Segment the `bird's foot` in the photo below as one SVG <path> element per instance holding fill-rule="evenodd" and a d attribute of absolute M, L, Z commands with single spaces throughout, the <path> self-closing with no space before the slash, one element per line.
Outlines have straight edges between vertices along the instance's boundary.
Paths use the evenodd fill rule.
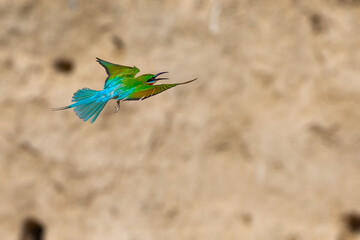
<path fill-rule="evenodd" d="M 113 113 L 117 113 L 120 109 L 120 99 L 119 101 L 118 99 L 117 104 L 115 108 L 115 112 Z"/>

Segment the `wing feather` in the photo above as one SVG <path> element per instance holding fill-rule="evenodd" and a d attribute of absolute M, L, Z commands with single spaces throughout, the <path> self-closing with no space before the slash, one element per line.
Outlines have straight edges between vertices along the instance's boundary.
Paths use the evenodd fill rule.
<path fill-rule="evenodd" d="M 189 81 L 181 83 L 169 84 L 149 85 L 145 86 L 131 94 L 126 98 L 126 101 L 131 100 L 143 100 L 147 98 L 151 97 L 158 94 L 162 92 L 178 85 L 186 84 L 192 82 L 196 80 L 197 79 L 194 79 Z"/>
<path fill-rule="evenodd" d="M 140 71 L 136 66 L 132 67 L 115 64 L 108 62 L 99 58 L 96 58 L 97 62 L 99 62 L 105 69 L 108 76 L 105 82 L 105 86 L 107 85 L 107 81 L 116 77 L 135 77 L 135 75 Z"/>

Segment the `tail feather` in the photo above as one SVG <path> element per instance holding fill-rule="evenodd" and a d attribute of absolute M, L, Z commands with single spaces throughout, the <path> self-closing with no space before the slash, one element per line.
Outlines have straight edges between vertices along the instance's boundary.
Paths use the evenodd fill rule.
<path fill-rule="evenodd" d="M 94 104 L 90 106 L 89 106 L 88 110 L 84 112 L 83 111 L 84 117 L 84 121 L 86 121 L 90 119 L 98 110 L 101 106 L 101 104 Z"/>
<path fill-rule="evenodd" d="M 82 89 L 81 89 L 74 93 L 73 97 L 72 98 L 72 102 L 76 102 L 89 98 L 93 96 L 100 91 L 93 90 L 88 88 L 84 88 Z"/>
<path fill-rule="evenodd" d="M 98 112 L 94 113 L 94 117 L 92 118 L 91 123 L 92 123 L 96 120 L 100 113 L 103 109 L 105 107 L 106 103 L 105 103 L 96 111 Z"/>
<path fill-rule="evenodd" d="M 77 106 L 79 107 L 74 108 L 74 110 L 79 117 L 85 121 L 89 120 L 92 116 L 91 124 L 92 123 L 96 120 L 97 117 L 105 106 L 107 102 L 99 102 L 93 101 L 93 102 L 83 105 Z"/>
<path fill-rule="evenodd" d="M 103 109 L 108 101 L 98 101 L 98 99 L 101 95 L 102 94 L 99 95 L 100 91 L 98 91 L 86 88 L 83 88 L 74 93 L 72 100 L 74 103 L 68 106 L 52 109 L 55 110 L 64 110 L 70 108 L 74 108 L 74 110 L 77 116 L 87 122 L 90 118 L 92 123 L 96 120 L 100 113 Z"/>
<path fill-rule="evenodd" d="M 86 121 L 94 114 L 96 110 L 99 106 L 100 105 L 95 104 L 91 104 L 93 105 L 90 105 L 80 113 L 79 114 L 83 115 L 83 120 Z"/>
<path fill-rule="evenodd" d="M 88 104 L 80 105 L 74 108 L 74 110 L 77 116 L 78 115 L 80 118 L 85 117 L 85 113 L 88 113 L 91 109 L 88 108 L 91 107 L 91 103 L 86 103 Z"/>
<path fill-rule="evenodd" d="M 97 113 L 101 113 L 100 112 L 105 105 L 100 104 L 96 106 L 95 106 L 91 112 L 87 117 L 87 119 L 90 119 L 93 115 L 94 117 Z"/>
<path fill-rule="evenodd" d="M 71 107 L 69 106 L 64 106 L 66 107 L 52 108 L 53 111 L 65 110 Z"/>
<path fill-rule="evenodd" d="M 91 105 L 88 111 L 84 113 L 84 117 L 83 120 L 86 121 L 90 119 L 94 114 L 99 107 L 99 105 L 95 105 L 95 103 L 92 107 Z"/>

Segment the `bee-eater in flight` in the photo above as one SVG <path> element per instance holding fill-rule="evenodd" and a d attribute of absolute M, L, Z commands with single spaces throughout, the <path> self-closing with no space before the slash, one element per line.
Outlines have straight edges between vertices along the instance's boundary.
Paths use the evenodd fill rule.
<path fill-rule="evenodd" d="M 145 74 L 135 77 L 135 76 L 140 70 L 136 67 L 131 67 L 114 64 L 98 58 L 95 59 L 104 67 L 108 75 L 107 80 L 106 78 L 104 89 L 99 91 L 86 88 L 80 89 L 73 94 L 72 100 L 73 104 L 64 107 L 52 109 L 55 110 L 63 110 L 73 108 L 76 114 L 85 121 L 91 119 L 91 124 L 95 121 L 109 100 L 113 99 L 117 100 L 116 113 L 120 108 L 120 101 L 142 100 L 160 93 L 175 86 L 189 83 L 195 81 L 196 79 L 181 83 L 153 85 L 158 81 L 168 79 L 159 76 L 168 72 L 162 72 L 155 74 Z"/>

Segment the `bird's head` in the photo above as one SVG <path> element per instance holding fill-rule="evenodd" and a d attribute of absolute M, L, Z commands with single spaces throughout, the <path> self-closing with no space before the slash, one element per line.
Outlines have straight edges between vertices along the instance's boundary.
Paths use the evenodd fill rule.
<path fill-rule="evenodd" d="M 160 72 L 160 73 L 153 75 L 155 74 L 145 74 L 140 76 L 141 80 L 145 81 L 148 85 L 153 85 L 157 81 L 161 80 L 165 80 L 169 78 L 161 78 L 157 77 L 159 76 L 163 74 L 164 74 L 169 72 Z"/>

